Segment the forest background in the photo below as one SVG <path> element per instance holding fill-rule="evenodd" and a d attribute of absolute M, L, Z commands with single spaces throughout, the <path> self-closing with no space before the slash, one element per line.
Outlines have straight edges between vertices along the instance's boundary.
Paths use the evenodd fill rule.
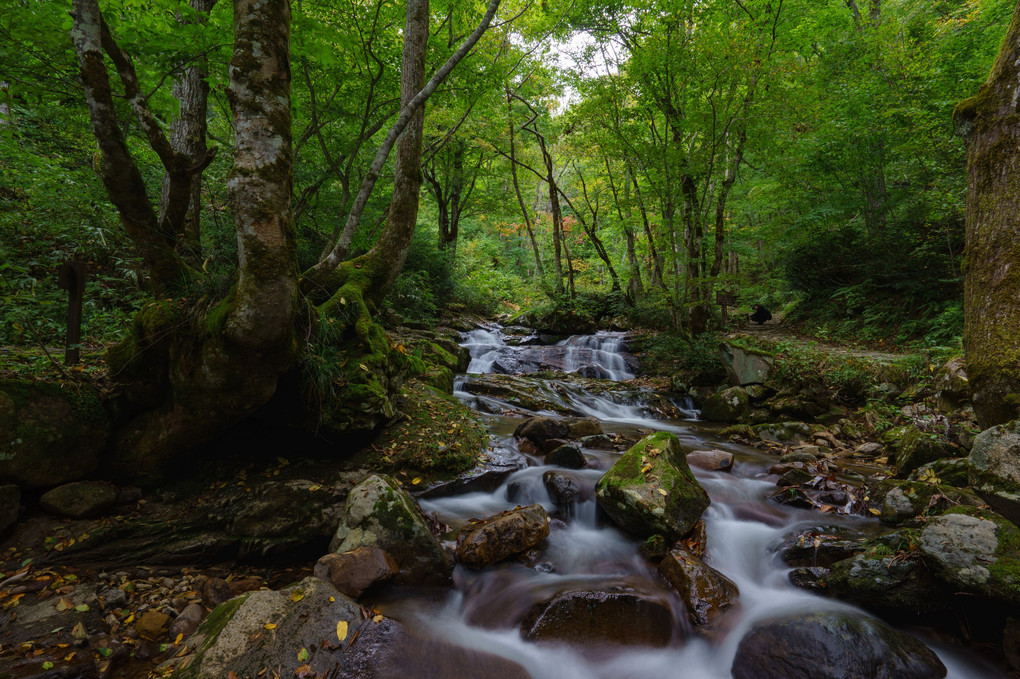
<path fill-rule="evenodd" d="M 431 321 L 447 307 L 488 316 L 560 311 L 595 322 L 654 327 L 692 338 L 719 323 L 715 292 L 735 292 L 743 310 L 762 302 L 816 336 L 924 346 L 957 345 L 961 335 L 966 154 L 951 120 L 954 105 L 976 91 L 991 66 L 1015 6 L 1004 0 L 770 0 L 619 0 L 504 3 L 480 42 L 427 102 L 422 167 L 425 191 L 408 259 L 385 304 L 408 320 Z M 75 258 L 89 262 L 83 345 L 97 349 L 121 339 L 152 290 L 149 277 L 99 179 L 103 161 L 91 129 L 66 5 L 45 0 L 19 0 L 5 5 L 0 25 L 0 347 L 62 344 L 66 294 L 56 286 L 60 263 Z M 370 164 L 399 110 L 404 5 L 362 0 L 292 4 L 293 209 L 299 270 L 311 268 L 339 237 Z M 171 131 L 185 75 L 197 67 L 208 83 L 207 142 L 222 148 L 205 169 L 193 216 L 203 228 L 190 253 L 205 276 L 193 297 L 225 295 L 237 272 L 237 245 L 226 188 L 234 140 L 227 91 L 232 13 L 230 2 L 117 1 L 102 4 L 109 29 L 132 59 L 148 108 L 162 127 Z M 432 3 L 426 71 L 431 76 L 476 25 L 485 8 L 481 2 Z M 147 185 L 158 193 L 165 169 L 122 94 L 114 96 L 126 141 Z M 391 159 L 351 235 L 350 255 L 367 252 L 383 229 L 392 191 Z M 18 368 L 39 373 L 48 360 L 38 355 Z"/>

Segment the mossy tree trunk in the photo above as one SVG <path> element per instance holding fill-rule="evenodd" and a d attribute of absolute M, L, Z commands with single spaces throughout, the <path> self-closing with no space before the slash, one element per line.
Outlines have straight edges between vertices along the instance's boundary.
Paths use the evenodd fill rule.
<path fill-rule="evenodd" d="M 1020 10 L 1018 6 L 991 73 L 977 95 L 960 103 L 955 113 L 957 128 L 968 140 L 968 188 L 966 201 L 965 306 L 964 344 L 968 373 L 976 415 L 980 426 L 985 428 L 1017 418 L 1020 401 L 1020 239 L 1020 70 Z"/>

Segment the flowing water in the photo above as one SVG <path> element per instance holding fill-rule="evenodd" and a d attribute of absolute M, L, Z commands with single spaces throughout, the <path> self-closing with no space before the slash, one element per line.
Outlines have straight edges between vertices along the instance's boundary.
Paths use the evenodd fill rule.
<path fill-rule="evenodd" d="M 526 564 L 508 561 L 475 572 L 459 565 L 454 574 L 456 589 L 443 600 L 419 600 L 392 611 L 444 642 L 512 660 L 537 679 L 687 677 L 698 679 L 727 678 L 741 637 L 760 620 L 796 611 L 857 610 L 794 587 L 788 581 L 789 569 L 774 552 L 783 538 L 807 527 L 840 525 L 859 531 L 873 530 L 877 522 L 859 517 L 841 517 L 777 505 L 766 498 L 777 490 L 774 484 L 757 479 L 774 460 L 759 452 L 717 440 L 699 430 L 692 410 L 687 419 L 655 420 L 640 405 L 616 403 L 611 395 L 596 396 L 577 386 L 570 391 L 562 385 L 549 391 L 578 411 L 600 418 L 606 432 L 636 437 L 655 430 L 674 431 L 684 443 L 733 451 L 738 459 L 731 473 L 694 471 L 713 501 L 704 516 L 708 537 L 706 562 L 733 580 L 740 588 L 739 609 L 730 612 L 722 628 L 706 637 L 691 630 L 682 603 L 638 552 L 639 543 L 600 517 L 590 491 L 569 507 L 558 507 L 545 489 L 541 476 L 553 468 L 520 453 L 510 432 L 521 417 L 487 416 L 499 447 L 520 456 L 524 465 L 493 492 L 473 492 L 451 497 L 420 500 L 423 510 L 435 513 L 453 528 L 522 504 L 541 503 L 555 518 L 545 547 Z M 571 589 L 618 589 L 624 587 L 670 603 L 676 632 L 666 648 L 624 647 L 600 643 L 581 646 L 524 641 L 519 630 L 521 620 L 533 605 L 549 599 L 555 593 Z M 622 377 L 631 375 L 620 352 L 622 335 L 603 335 L 566 340 L 569 370 Z M 496 327 L 468 334 L 465 344 L 472 351 L 471 373 L 488 372 L 506 353 L 512 353 Z M 941 646 L 922 636 L 939 654 L 954 679 L 1003 676 L 976 661 L 964 651 Z M 619 454 L 585 449 L 589 468 L 581 470 L 555 468 L 589 490 Z M 549 389 L 548 381 L 535 382 Z"/>

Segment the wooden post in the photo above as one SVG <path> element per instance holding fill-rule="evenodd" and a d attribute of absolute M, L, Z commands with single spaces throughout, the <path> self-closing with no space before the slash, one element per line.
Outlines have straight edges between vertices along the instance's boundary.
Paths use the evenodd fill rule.
<path fill-rule="evenodd" d="M 67 335 L 65 351 L 65 365 L 76 365 L 80 359 L 80 351 L 82 311 L 85 278 L 87 265 L 80 261 L 71 261 L 63 264 L 59 270 L 58 287 L 62 289 L 68 290 L 69 296 L 67 319 Z"/>
<path fill-rule="evenodd" d="M 731 293 L 720 291 L 716 291 L 716 302 L 720 305 L 722 314 L 722 327 L 725 328 L 728 322 L 727 315 L 727 306 L 735 306 L 737 302 L 736 295 Z"/>

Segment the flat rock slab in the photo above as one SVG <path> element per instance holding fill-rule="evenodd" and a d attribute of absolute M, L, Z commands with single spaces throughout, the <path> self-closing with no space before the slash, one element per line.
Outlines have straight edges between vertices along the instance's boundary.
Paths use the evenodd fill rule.
<path fill-rule="evenodd" d="M 624 645 L 665 646 L 670 642 L 673 632 L 673 614 L 665 601 L 635 592 L 615 591 L 581 590 L 560 593 L 547 602 L 535 606 L 522 622 L 521 631 L 526 639 L 536 641 L 551 641 L 590 645 L 609 643 Z"/>

